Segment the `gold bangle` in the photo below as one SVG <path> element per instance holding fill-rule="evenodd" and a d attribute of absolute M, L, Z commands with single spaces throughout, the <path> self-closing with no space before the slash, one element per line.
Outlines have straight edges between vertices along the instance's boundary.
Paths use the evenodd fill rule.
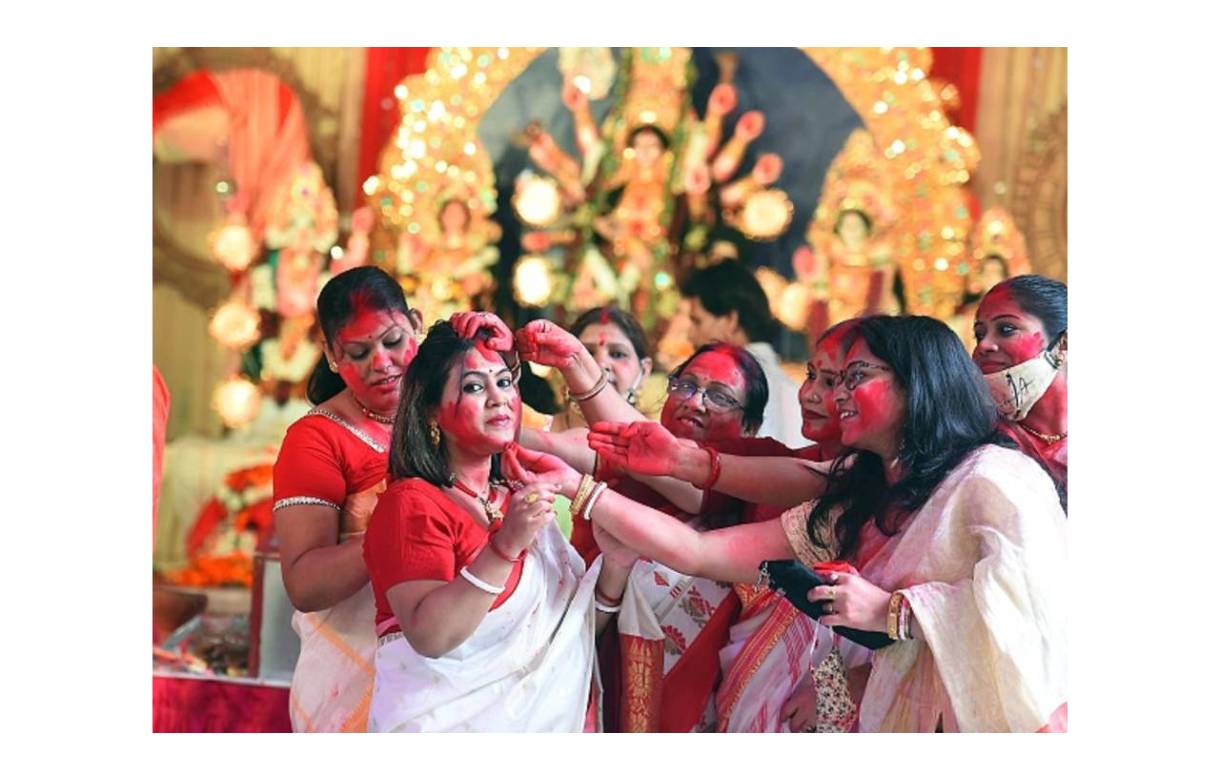
<path fill-rule="evenodd" d="M 903 602 L 905 598 L 901 591 L 894 591 L 890 597 L 887 618 L 887 633 L 890 639 L 897 641 L 903 638 L 899 635 L 899 613 Z"/>
<path fill-rule="evenodd" d="M 584 393 L 574 393 L 569 386 L 569 398 L 579 403 L 590 400 L 600 393 L 608 384 L 608 380 L 605 372 L 601 372 L 598 379 L 590 390 Z"/>
<path fill-rule="evenodd" d="M 596 483 L 593 477 L 587 474 L 583 474 L 577 490 L 572 500 L 571 507 L 571 515 L 573 519 L 580 517 L 583 504 L 588 498 Z"/>

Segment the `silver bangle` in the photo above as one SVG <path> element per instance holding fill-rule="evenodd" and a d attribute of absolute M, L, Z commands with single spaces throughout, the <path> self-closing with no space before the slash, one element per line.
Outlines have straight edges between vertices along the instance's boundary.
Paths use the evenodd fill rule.
<path fill-rule="evenodd" d="M 460 576 L 476 588 L 484 592 L 494 596 L 502 594 L 507 589 L 503 586 L 494 586 L 484 581 L 469 571 L 467 567 L 463 566 L 459 571 Z"/>
<path fill-rule="evenodd" d="M 599 482 L 594 488 L 590 496 L 585 502 L 582 513 L 582 517 L 586 520 L 591 521 L 591 516 L 594 505 L 601 495 L 607 488 L 607 483 L 603 482 Z"/>
<path fill-rule="evenodd" d="M 600 612 L 611 614 L 618 613 L 621 609 L 621 605 L 612 606 L 608 606 L 599 601 L 595 597 L 594 601 L 595 609 Z"/>

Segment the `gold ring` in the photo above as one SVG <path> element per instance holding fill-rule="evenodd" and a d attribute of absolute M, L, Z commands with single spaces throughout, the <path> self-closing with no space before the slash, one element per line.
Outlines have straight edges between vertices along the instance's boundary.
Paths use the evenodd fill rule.
<path fill-rule="evenodd" d="M 836 589 L 832 586 L 828 588 L 828 597 L 832 602 L 836 596 Z"/>
<path fill-rule="evenodd" d="M 531 505 L 537 501 L 539 497 L 537 493 L 530 492 L 524 499 L 527 505 Z"/>

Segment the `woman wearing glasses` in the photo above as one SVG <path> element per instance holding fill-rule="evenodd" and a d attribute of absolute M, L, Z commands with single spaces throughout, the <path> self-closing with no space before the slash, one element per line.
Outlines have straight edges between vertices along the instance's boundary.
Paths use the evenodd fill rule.
<path fill-rule="evenodd" d="M 851 728 L 853 720 L 843 665 L 866 667 L 867 650 L 841 642 L 833 643 L 829 629 L 818 630 L 815 623 L 777 593 L 765 587 L 737 583 L 734 588 L 743 606 L 720 653 L 721 679 L 716 696 L 717 728 L 721 731 L 840 731 Z M 781 480 L 787 478 L 789 491 L 809 491 L 814 485 L 806 462 L 832 461 L 842 450 L 838 416 L 831 395 L 842 365 L 843 348 L 857 320 L 836 324 L 818 338 L 797 398 L 802 413 L 802 436 L 817 443 L 796 451 L 769 439 L 751 437 L 717 442 L 716 447 L 679 439 L 657 423 L 597 423 L 589 439 L 609 463 L 632 471 L 681 477 L 700 485 L 709 484 L 714 464 L 720 464 L 713 490 L 751 503 L 747 516 L 757 521 L 777 517 L 790 505 L 808 497 L 805 492 L 794 493 L 789 504 L 776 506 Z"/>
<path fill-rule="evenodd" d="M 720 669 L 718 656 L 742 607 L 732 587 L 706 579 L 687 577 L 655 561 L 640 561 L 633 567 L 618 620 L 618 658 L 611 652 L 602 662 L 607 730 L 684 732 L 715 729 L 714 691 Z M 753 435 L 761 423 L 768 396 L 765 374 L 746 350 L 720 342 L 703 346 L 671 374 L 660 425 L 672 435 L 711 447 Z M 745 503 L 721 494 L 707 493 L 671 479 L 630 474 L 611 476 L 596 465 L 584 428 L 557 434 L 522 431 L 521 443 L 556 454 L 579 472 L 601 472 L 621 495 L 697 528 L 715 528 L 739 522 L 748 514 Z M 642 419 L 616 392 L 606 392 L 606 376 L 580 341 L 547 321 L 535 321 L 518 331 L 517 340 L 522 357 L 559 368 L 587 420 Z M 600 553 L 589 518 L 574 517 L 572 543 L 588 561 Z"/>
<path fill-rule="evenodd" d="M 826 605 L 821 624 L 888 633 L 895 643 L 875 652 L 860 708 L 860 731 L 1033 731 L 1063 729 L 1066 697 L 1066 605 L 1062 597 L 1066 567 L 1066 524 L 1052 480 L 1032 459 L 998 442 L 1012 443 L 996 434 L 996 407 L 960 341 L 943 323 L 928 317 L 876 317 L 862 319 L 849 343 L 834 395 L 845 452 L 832 463 L 822 499 L 788 511 L 779 520 L 701 533 L 607 491 L 591 514 L 603 533 L 603 545 L 621 543 L 683 572 L 723 581 L 753 582 L 763 561 L 796 557 L 810 567 L 836 558 L 849 564 L 803 596 Z M 562 470 L 559 463 L 537 464 L 542 471 Z"/>

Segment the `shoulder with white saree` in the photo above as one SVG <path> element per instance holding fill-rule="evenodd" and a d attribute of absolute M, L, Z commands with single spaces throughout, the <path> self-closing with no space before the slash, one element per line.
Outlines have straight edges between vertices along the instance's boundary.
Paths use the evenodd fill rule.
<path fill-rule="evenodd" d="M 376 683 L 369 719 L 370 731 L 580 731 L 584 726 L 594 670 L 594 589 L 601 566 L 600 559 L 588 568 L 553 523 L 538 533 L 511 576 L 512 587 L 498 597 L 472 635 L 455 648 L 434 658 L 416 652 L 398 629 L 384 593 L 400 578 L 454 580 L 463 566 L 483 549 L 488 534 L 438 490 L 414 486 L 425 495 L 405 501 L 410 516 L 394 518 L 396 492 L 411 489 L 400 484 L 422 480 L 403 480 L 387 490 L 385 510 L 380 505 L 366 536 L 366 552 L 379 609 L 379 626 L 383 631 L 375 657 Z M 391 553 L 379 561 L 385 551 L 371 552 L 374 546 L 390 546 Z"/>
<path fill-rule="evenodd" d="M 861 575 L 884 590 L 901 590 L 906 596 L 924 639 L 898 642 L 873 654 L 873 669 L 861 705 L 861 731 L 933 731 L 939 721 L 946 731 L 1037 731 L 1066 700 L 1066 604 L 1063 597 L 1066 568 L 1066 522 L 1050 477 L 1032 460 L 1016 451 L 986 444 L 968 455 L 942 482 L 922 508 L 861 567 Z"/>

